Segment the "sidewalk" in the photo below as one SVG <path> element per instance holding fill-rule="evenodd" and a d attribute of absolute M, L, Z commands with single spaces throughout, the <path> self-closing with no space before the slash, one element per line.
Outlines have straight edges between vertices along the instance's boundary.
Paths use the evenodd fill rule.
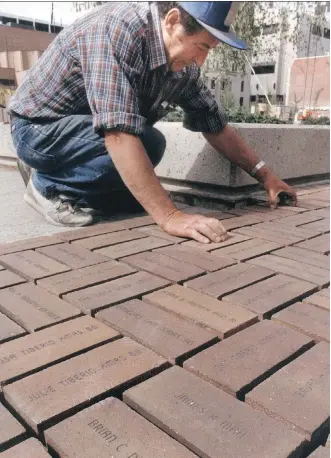
<path fill-rule="evenodd" d="M 195 210 L 219 218 L 232 235 L 226 242 L 204 245 L 163 234 L 148 215 L 67 231 L 48 225 L 22 202 L 18 191 L 24 188 L 17 172 L 2 170 L 0 180 L 5 201 L 0 231 L 4 241 L 17 240 L 0 244 L 0 444 L 1 458 L 61 456 L 87 458 L 187 458 L 191 457 L 234 458 L 328 457 L 330 452 L 328 446 L 329 420 L 329 186 L 321 186 L 300 191 L 298 208 L 285 207 L 272 211 L 262 204 L 228 211 Z M 196 211 L 190 206 L 183 211 Z"/>

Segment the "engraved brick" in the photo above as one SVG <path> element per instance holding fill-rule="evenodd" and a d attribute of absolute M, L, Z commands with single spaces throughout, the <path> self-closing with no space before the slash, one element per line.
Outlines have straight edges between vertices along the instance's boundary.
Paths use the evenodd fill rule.
<path fill-rule="evenodd" d="M 239 261 L 243 261 L 254 258 L 261 255 L 265 254 L 277 249 L 281 248 L 281 245 L 277 244 L 273 242 L 266 241 L 259 239 L 252 239 L 247 241 L 230 246 L 217 250 L 213 251 L 213 256 L 227 256 L 231 258 L 235 259 Z"/>
<path fill-rule="evenodd" d="M 161 248 L 156 250 L 157 253 L 163 254 L 179 261 L 194 265 L 206 271 L 211 272 L 225 268 L 236 264 L 236 261 L 227 257 L 221 257 L 219 256 L 215 257 L 209 253 L 206 253 L 201 250 L 199 250 L 187 247 L 183 247 L 182 245 L 178 245 Z"/>
<path fill-rule="evenodd" d="M 322 218 L 330 219 L 330 208 L 324 208 L 311 212 L 316 216 L 320 216 Z"/>
<path fill-rule="evenodd" d="M 0 392 L 3 385 L 24 375 L 30 374 L 51 364 L 62 360 L 70 356 L 87 349 L 92 348 L 104 342 L 110 341 L 118 337 L 118 333 L 102 323 L 90 317 L 84 316 L 58 325 L 14 340 L 0 345 Z"/>
<path fill-rule="evenodd" d="M 330 232 L 330 219 L 324 218 L 324 219 L 317 221 L 313 222 L 300 226 L 300 228 L 306 228 L 304 229 L 312 230 L 318 232 L 322 234 Z"/>
<path fill-rule="evenodd" d="M 211 382 L 225 391 L 241 399 L 245 394 L 270 375 L 296 357 L 312 345 L 313 341 L 299 332 L 284 327 L 268 320 L 264 321 L 254 325 L 200 353 L 184 363 L 184 367 L 199 376 Z"/>
<path fill-rule="evenodd" d="M 229 237 L 226 241 L 218 243 L 214 242 L 212 242 L 205 244 L 193 240 L 186 242 L 184 242 L 181 246 L 195 249 L 199 249 L 200 251 L 204 251 L 211 252 L 214 250 L 228 246 L 247 240 L 248 240 L 252 237 L 244 236 L 239 234 L 233 233 L 228 233 Z"/>
<path fill-rule="evenodd" d="M 171 363 L 176 364 L 219 340 L 216 335 L 209 332 L 194 323 L 192 323 L 150 304 L 135 299 L 112 307 L 96 314 L 96 318 L 115 329 L 139 342 L 168 359 Z"/>
<path fill-rule="evenodd" d="M 139 254 L 127 257 L 121 259 L 121 261 L 130 265 L 135 268 L 147 271 L 173 282 L 182 282 L 196 277 L 205 273 L 205 270 L 199 268 L 194 265 L 166 256 L 157 252 L 144 252 Z"/>
<path fill-rule="evenodd" d="M 6 408 L 0 403 L 0 452 L 7 448 L 14 445 L 19 441 L 25 438 L 27 434 L 25 429 Z"/>
<path fill-rule="evenodd" d="M 139 272 L 129 276 L 91 287 L 65 295 L 64 299 L 70 303 L 78 307 L 86 313 L 93 313 L 105 307 L 131 299 L 140 297 L 143 295 L 169 285 L 168 281 L 161 278 L 145 272 Z"/>
<path fill-rule="evenodd" d="M 288 207 L 284 206 L 278 207 L 275 209 L 271 209 L 268 204 L 260 205 L 250 205 L 246 207 L 243 207 L 248 210 L 260 213 L 273 215 L 277 216 L 277 219 L 289 216 L 294 212 L 297 213 L 301 213 L 305 211 L 306 210 L 301 208 L 295 207 Z"/>
<path fill-rule="evenodd" d="M 143 301 L 149 302 L 196 323 L 216 332 L 219 337 L 224 338 L 248 326 L 257 321 L 257 316 L 253 313 L 246 310 L 241 307 L 231 304 L 230 306 L 224 302 L 208 296 L 202 293 L 191 290 L 178 285 L 174 285 L 143 297 Z"/>
<path fill-rule="evenodd" d="M 325 234 L 314 238 L 297 244 L 298 247 L 313 251 L 324 254 L 328 254 L 330 251 L 330 238 L 329 234 Z M 1 257 L 0 260 L 1 262 Z"/>
<path fill-rule="evenodd" d="M 116 398 L 111 397 L 84 410 L 45 431 L 46 443 L 61 456 L 78 456 L 82 458 L 89 458 L 93 457 L 104 458 L 126 456 L 124 457 L 165 458 L 173 457 L 188 458 L 196 458 L 194 454 L 142 417 Z"/>
<path fill-rule="evenodd" d="M 300 226 L 304 224 L 322 219 L 322 217 L 314 212 L 310 211 L 297 215 L 289 216 L 285 218 L 283 218 L 282 222 L 286 225 L 296 226 Z"/>
<path fill-rule="evenodd" d="M 51 425 L 58 415 L 67 416 L 76 410 L 96 399 L 129 386 L 160 371 L 169 366 L 165 359 L 130 339 L 126 337 L 115 342 L 110 343 L 68 360 L 4 387 L 4 395 L 6 399 L 22 417 L 37 433 Z"/>
<path fill-rule="evenodd" d="M 321 200 L 311 198 L 307 198 L 305 199 L 300 199 L 299 203 L 299 206 L 301 206 L 310 210 L 315 210 L 327 207 L 329 207 L 329 202 L 325 202 Z"/>
<path fill-rule="evenodd" d="M 271 211 L 259 211 L 256 209 L 253 213 L 250 207 L 249 205 L 248 207 L 244 207 L 236 209 L 232 209 L 230 210 L 233 215 L 240 216 L 248 216 L 252 215 L 252 216 L 260 219 L 260 221 L 271 221 L 276 220 L 289 215 L 288 213 L 284 215 L 284 214 L 270 210 Z"/>
<path fill-rule="evenodd" d="M 30 283 L 17 286 L 0 291 L 0 311 L 19 324 L 28 331 L 33 332 L 80 315 L 81 313 L 78 309 L 70 305 L 57 297 L 38 287 Z"/>
<path fill-rule="evenodd" d="M 115 232 L 77 240 L 73 242 L 73 246 L 77 244 L 82 246 L 88 249 L 93 250 L 105 247 L 114 245 L 128 241 L 139 239 L 147 237 L 147 234 L 141 233 L 136 230 L 128 231 L 130 230 L 125 230 L 121 231 Z"/>
<path fill-rule="evenodd" d="M 4 266 L 17 273 L 21 276 L 29 280 L 37 280 L 52 275 L 70 270 L 70 268 L 40 253 L 30 250 L 19 252 L 0 256 L 0 261 Z"/>
<path fill-rule="evenodd" d="M 50 456 L 42 445 L 36 438 L 31 438 L 9 449 L 2 453 L 1 458 L 50 458 Z"/>
<path fill-rule="evenodd" d="M 133 388 L 124 393 L 123 400 L 137 411 L 177 440 L 183 443 L 193 452 L 202 457 L 209 458 L 227 458 L 240 457 L 244 454 L 246 458 L 265 458 L 267 452 L 270 457 L 285 457 L 302 453 L 303 437 L 296 433 L 288 430 L 280 423 L 253 409 L 198 377 L 178 367 L 174 367 Z"/>
<path fill-rule="evenodd" d="M 249 236 L 266 240 L 285 246 L 300 242 L 307 237 L 303 237 L 287 234 L 280 234 L 276 228 L 264 229 L 259 228 L 255 227 L 243 228 L 236 229 L 236 233 Z"/>
<path fill-rule="evenodd" d="M 24 329 L 5 315 L 2 313 L 0 313 L 0 343 L 3 343 L 7 341 L 24 335 L 28 332 Z"/>
<path fill-rule="evenodd" d="M 303 249 L 295 246 L 292 246 L 272 252 L 273 255 L 290 259 L 297 261 L 303 264 L 307 264 L 329 270 L 330 268 L 330 264 L 329 259 L 325 256 L 319 253 Z"/>
<path fill-rule="evenodd" d="M 237 265 L 218 271 L 190 281 L 186 283 L 186 286 L 195 290 L 203 292 L 213 297 L 220 298 L 239 289 L 257 282 L 274 275 L 274 273 L 269 269 L 259 267 L 255 268 L 246 264 L 237 264 Z"/>
<path fill-rule="evenodd" d="M 51 292 L 60 296 L 64 294 L 78 290 L 124 276 L 135 272 L 135 270 L 127 265 L 113 260 L 110 261 L 60 274 L 45 278 L 37 281 L 37 285 Z"/>
<path fill-rule="evenodd" d="M 284 237 L 290 237 L 290 240 L 294 236 L 302 239 L 303 240 L 309 239 L 318 235 L 321 235 L 319 231 L 309 229 L 304 226 L 297 227 L 289 225 L 289 227 L 283 224 L 284 217 L 282 219 L 275 221 L 256 225 L 255 228 L 258 229 L 274 231 L 278 234 Z"/>
<path fill-rule="evenodd" d="M 251 226 L 259 223 L 263 221 L 263 218 L 259 216 L 255 216 L 252 212 L 252 214 L 243 216 L 240 216 L 222 221 L 222 223 L 226 230 L 231 230 L 247 226 Z"/>
<path fill-rule="evenodd" d="M 20 251 L 35 249 L 36 248 L 51 245 L 60 243 L 61 239 L 53 235 L 51 236 L 44 236 L 33 238 L 23 240 L 19 240 L 14 242 L 0 244 L 0 255 L 3 255 Z"/>
<path fill-rule="evenodd" d="M 24 283 L 26 280 L 20 277 L 16 274 L 8 270 L 1 270 L 0 273 L 0 289 L 5 288 L 9 286 L 16 285 L 22 283 Z"/>
<path fill-rule="evenodd" d="M 163 239 L 169 241 L 173 243 L 180 243 L 187 240 L 187 238 L 185 238 L 173 236 L 165 232 L 157 226 L 153 225 L 154 226 L 147 226 L 136 230 L 142 233 L 142 235 L 149 236 L 151 236 Z"/>
<path fill-rule="evenodd" d="M 267 317 L 290 304 L 304 297 L 308 294 L 316 290 L 316 286 L 310 283 L 283 275 L 277 275 L 259 283 L 240 290 L 224 298 L 224 301 L 240 305 L 255 312 L 260 318 Z"/>
<path fill-rule="evenodd" d="M 93 265 L 104 262 L 108 260 L 108 258 L 100 254 L 94 253 L 83 247 L 77 245 L 64 243 L 58 245 L 37 249 L 37 251 L 57 261 L 74 269 L 76 269 Z"/>
<path fill-rule="evenodd" d="M 330 310 L 330 290 L 328 289 L 322 289 L 322 290 L 304 299 L 303 302 L 306 303 L 319 307 L 323 309 Z"/>
<path fill-rule="evenodd" d="M 318 344 L 266 380 L 246 396 L 246 402 L 283 423 L 289 428 L 299 432 L 309 438 L 323 434 L 327 435 L 329 416 L 329 383 L 330 363 L 329 345 L 324 342 Z"/>
<path fill-rule="evenodd" d="M 326 310 L 320 309 L 308 304 L 298 302 L 273 316 L 272 319 L 277 321 L 282 324 L 302 332 L 318 341 L 324 340 L 330 343 L 330 313 Z"/>
<path fill-rule="evenodd" d="M 171 244 L 171 242 L 154 237 L 147 237 L 142 239 L 126 242 L 116 245 L 96 250 L 95 252 L 100 253 L 113 259 L 117 259 L 136 254 L 146 251 L 149 251 L 159 247 L 166 246 Z"/>
<path fill-rule="evenodd" d="M 301 262 L 286 258 L 269 255 L 265 255 L 258 258 L 253 259 L 247 262 L 250 264 L 266 268 L 278 273 L 284 274 L 313 283 L 321 287 L 328 285 L 330 280 L 329 275 L 329 270 L 307 264 L 302 264 Z"/>

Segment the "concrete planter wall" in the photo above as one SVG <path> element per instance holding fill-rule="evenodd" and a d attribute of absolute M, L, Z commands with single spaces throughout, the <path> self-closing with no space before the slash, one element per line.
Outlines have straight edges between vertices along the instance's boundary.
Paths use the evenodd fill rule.
<path fill-rule="evenodd" d="M 275 125 L 255 124 L 232 124 L 242 137 L 281 179 L 295 179 L 324 178 L 329 174 L 330 160 L 330 126 Z M 191 132 L 183 128 L 181 123 L 172 123 L 160 122 L 156 126 L 165 136 L 167 140 L 167 148 L 164 158 L 155 171 L 159 177 L 183 184 L 205 184 L 235 189 L 246 185 L 255 185 L 256 181 L 240 169 L 212 149 L 201 134 Z"/>

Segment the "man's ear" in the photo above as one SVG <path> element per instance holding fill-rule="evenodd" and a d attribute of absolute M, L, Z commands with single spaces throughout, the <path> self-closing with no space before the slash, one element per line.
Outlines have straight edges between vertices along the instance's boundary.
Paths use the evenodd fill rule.
<path fill-rule="evenodd" d="M 164 19 L 164 25 L 168 34 L 171 34 L 172 32 L 176 27 L 176 26 L 180 25 L 180 12 L 178 8 L 172 8 L 171 11 L 170 9 Z"/>

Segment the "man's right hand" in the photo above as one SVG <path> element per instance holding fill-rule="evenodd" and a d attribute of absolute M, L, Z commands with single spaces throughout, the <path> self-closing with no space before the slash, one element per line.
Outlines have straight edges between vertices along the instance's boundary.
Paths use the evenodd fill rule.
<path fill-rule="evenodd" d="M 208 218 L 202 215 L 196 214 L 197 215 L 186 214 L 177 210 L 167 215 L 165 221 L 161 226 L 163 230 L 171 235 L 193 239 L 201 243 L 207 243 L 214 242 L 218 243 L 224 241 L 229 237 L 224 227 L 219 220 L 212 218 Z"/>

